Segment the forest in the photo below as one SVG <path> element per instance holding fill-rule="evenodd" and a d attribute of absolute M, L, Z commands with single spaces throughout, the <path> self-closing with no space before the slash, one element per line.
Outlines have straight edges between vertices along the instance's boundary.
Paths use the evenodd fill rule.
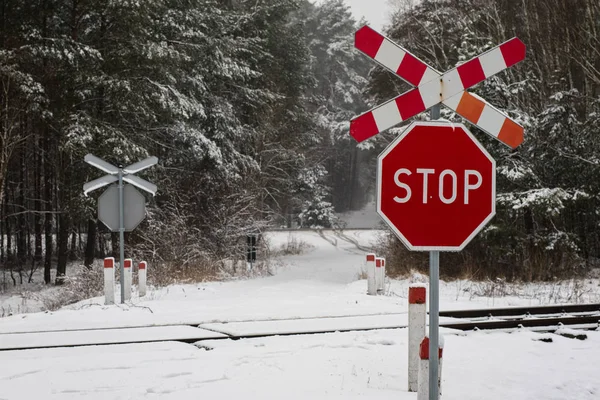
<path fill-rule="evenodd" d="M 82 259 L 89 266 L 94 258 L 113 253 L 117 242 L 96 218 L 97 193 L 84 198 L 81 185 L 102 174 L 82 161 L 89 152 L 116 165 L 127 165 L 148 156 L 158 156 L 160 164 L 143 175 L 159 187 L 156 198 L 148 198 L 146 221 L 126 238 L 129 252 L 154 262 L 176 263 L 191 268 L 200 267 L 205 260 L 223 260 L 237 255 L 247 233 L 260 231 L 270 226 L 291 226 L 294 219 L 304 226 L 332 226 L 333 211 L 359 207 L 365 202 L 369 179 L 355 168 L 361 152 L 346 133 L 349 119 L 365 106 L 362 100 L 368 69 L 367 61 L 353 51 L 353 33 L 357 25 L 342 1 L 328 1 L 318 7 L 307 1 L 289 0 L 242 1 L 184 0 L 42 0 L 36 1 L 0 0 L 0 66 L 1 98 L 0 164 L 2 267 L 19 272 L 43 267 L 46 283 L 63 281 L 68 261 Z"/>
<path fill-rule="evenodd" d="M 553 0 L 450 0 L 442 1 L 400 2 L 405 5 L 394 17 L 386 34 L 443 72 L 515 36 L 527 45 L 527 56 L 524 62 L 483 82 L 471 90 L 508 114 L 525 127 L 525 141 L 515 150 L 509 149 L 472 126 L 471 130 L 497 161 L 497 195 L 496 216 L 465 250 L 459 253 L 442 255 L 442 275 L 458 277 L 501 278 L 512 280 L 547 280 L 580 276 L 598 267 L 600 212 L 599 205 L 600 174 L 600 5 L 597 1 Z M 409 88 L 380 68 L 371 71 L 367 94 L 380 101 Z M 389 246 L 395 261 L 391 264 L 401 273 L 413 268 L 427 271 L 427 257 L 421 253 L 409 253 L 394 240 Z M 447 110 L 442 110 L 442 118 L 461 121 Z M 389 142 L 395 133 L 390 131 L 382 141 Z"/>
<path fill-rule="evenodd" d="M 383 70 L 353 48 L 354 32 L 367 21 L 355 21 L 343 0 L 325 0 L 315 4 L 305 0 L 0 0 L 0 270 L 9 271 L 14 284 L 30 279 L 32 270 L 43 269 L 45 283 L 64 283 L 67 263 L 78 260 L 90 267 L 96 258 L 117 254 L 118 237 L 97 220 L 97 193 L 84 197 L 81 185 L 102 174 L 82 161 L 89 152 L 116 165 L 127 165 L 149 156 L 158 156 L 159 164 L 141 175 L 158 186 L 157 196 L 148 198 L 146 221 L 126 236 L 128 256 L 189 269 L 214 269 L 215 260 L 222 262 L 242 257 L 247 234 L 273 228 L 298 226 L 312 228 L 340 227 L 334 213 L 359 209 L 373 199 L 377 156 L 400 131 L 401 126 L 358 145 L 348 134 L 350 118 L 410 88 L 405 83 Z M 424 0 L 419 2 L 399 1 L 384 33 L 439 70 L 447 70 L 517 35 L 527 46 L 526 61 L 471 89 L 525 126 L 525 142 L 516 150 L 509 149 L 471 126 L 472 130 L 497 161 L 497 214 L 488 227 L 462 253 L 446 255 L 445 275 L 543 280 L 581 274 L 596 266 L 600 251 L 600 170 L 600 3 L 594 0 Z M 391 270 L 400 273 L 425 266 L 426 254 L 408 254 L 397 240 L 387 242 Z M 453 113 L 442 109 L 442 118 L 460 121 Z"/>

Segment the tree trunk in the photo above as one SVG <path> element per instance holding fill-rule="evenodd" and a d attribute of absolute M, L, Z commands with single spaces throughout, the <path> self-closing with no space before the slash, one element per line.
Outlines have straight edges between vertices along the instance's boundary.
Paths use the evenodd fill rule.
<path fill-rule="evenodd" d="M 53 201 L 52 178 L 52 167 L 50 164 L 49 159 L 51 147 L 51 139 L 49 136 L 49 130 L 45 129 L 46 139 L 44 145 L 45 149 L 44 168 L 44 208 L 46 213 L 44 217 L 45 252 L 44 269 L 44 281 L 47 285 L 51 283 L 51 274 L 53 250 L 53 239 L 52 241 L 53 227 L 52 221 L 53 215 Z"/>
<path fill-rule="evenodd" d="M 5 249 L 5 223 L 6 219 L 5 208 L 1 206 L 3 203 L 1 199 L 0 199 L 0 262 L 4 262 L 6 260 Z M 0 198 L 4 197 L 4 195 L 3 191 L 0 191 Z"/>
<path fill-rule="evenodd" d="M 77 258 L 77 244 L 76 240 L 77 236 L 75 229 L 73 229 L 71 233 L 70 243 L 70 247 L 68 252 L 69 254 L 69 259 L 74 262 Z"/>
<path fill-rule="evenodd" d="M 57 244 L 58 250 L 57 270 L 55 282 L 56 285 L 60 285 L 64 283 L 65 278 L 66 274 L 66 268 L 68 257 L 68 243 L 70 223 L 70 218 L 67 210 L 62 210 L 62 211 L 59 217 L 58 242 Z"/>
<path fill-rule="evenodd" d="M 36 155 L 35 160 L 35 209 L 36 213 L 34 215 L 35 243 L 35 251 L 34 255 L 36 260 L 40 261 L 42 258 L 42 229 L 43 225 L 42 216 L 42 209 L 41 205 L 42 201 L 42 156 Z M 36 149 L 40 149 L 40 141 L 38 137 Z M 36 150 L 35 154 L 39 154 Z"/>
<path fill-rule="evenodd" d="M 10 223 L 10 218 L 6 217 L 9 213 L 8 204 L 8 197 L 7 200 L 4 204 L 5 225 L 6 243 L 6 261 L 10 263 L 12 256 L 12 233 Z"/>
<path fill-rule="evenodd" d="M 115 259 L 115 260 L 119 259 L 119 234 L 114 232 L 111 232 L 112 257 L 116 258 Z"/>
<path fill-rule="evenodd" d="M 96 240 L 97 224 L 96 220 L 90 218 L 88 221 L 87 238 L 86 249 L 85 254 L 84 265 L 89 268 L 91 267 L 95 258 L 95 246 Z"/>
<path fill-rule="evenodd" d="M 16 201 L 18 208 L 16 237 L 17 251 L 17 260 L 18 264 L 17 268 L 21 268 L 26 259 L 27 251 L 27 232 L 26 213 L 27 205 L 25 199 L 26 176 L 25 171 L 25 149 L 22 148 L 19 167 L 19 184 L 17 188 Z"/>
<path fill-rule="evenodd" d="M 97 222 L 96 226 L 97 230 L 97 253 L 96 251 L 97 256 L 101 258 L 105 258 L 107 255 L 106 242 L 106 238 L 104 233 L 101 229 Z"/>

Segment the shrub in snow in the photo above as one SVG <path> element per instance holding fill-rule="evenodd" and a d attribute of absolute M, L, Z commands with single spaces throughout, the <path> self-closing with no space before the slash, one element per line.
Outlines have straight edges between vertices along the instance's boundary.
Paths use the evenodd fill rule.
<path fill-rule="evenodd" d="M 104 274 L 103 261 L 97 261 L 89 268 L 82 265 L 75 268 L 70 275 L 66 276 L 64 284 L 55 290 L 42 293 L 41 300 L 47 310 L 53 311 L 67 305 L 91 298 L 103 295 L 104 287 Z"/>
<path fill-rule="evenodd" d="M 301 227 L 307 227 L 313 229 L 331 228 L 336 224 L 337 220 L 332 204 L 330 202 L 319 200 L 314 201 L 309 201 L 305 202 L 302 212 L 298 215 Z"/>

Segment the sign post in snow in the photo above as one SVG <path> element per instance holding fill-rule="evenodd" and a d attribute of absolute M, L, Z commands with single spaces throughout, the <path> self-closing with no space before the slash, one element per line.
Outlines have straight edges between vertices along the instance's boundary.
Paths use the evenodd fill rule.
<path fill-rule="evenodd" d="M 429 400 L 438 400 L 439 286 L 439 251 L 460 251 L 495 214 L 495 162 L 462 124 L 412 124 L 379 156 L 378 185 L 378 212 L 404 244 L 411 250 L 430 250 Z M 444 73 L 440 73 L 389 39 L 365 25 L 355 33 L 355 47 L 369 57 L 414 87 L 410 90 L 353 119 L 350 124 L 350 135 L 360 142 L 431 108 L 431 120 L 440 118 L 441 103 L 507 146 L 515 148 L 523 142 L 523 127 L 481 98 L 465 90 L 524 60 L 527 48 L 518 38 L 514 38 Z"/>
<path fill-rule="evenodd" d="M 115 166 L 91 154 L 85 156 L 84 161 L 108 174 L 83 185 L 84 195 L 110 184 L 117 182 L 116 186 L 111 186 L 100 196 L 98 212 L 99 218 L 113 232 L 118 231 L 120 236 L 120 270 L 121 292 L 121 303 L 125 303 L 126 295 L 126 280 L 124 268 L 124 232 L 133 230 L 143 219 L 145 215 L 145 199 L 134 187 L 123 184 L 126 182 L 148 192 L 154 196 L 157 190 L 156 185 L 134 175 L 136 173 L 155 165 L 158 161 L 158 157 L 152 156 L 124 168 Z"/>

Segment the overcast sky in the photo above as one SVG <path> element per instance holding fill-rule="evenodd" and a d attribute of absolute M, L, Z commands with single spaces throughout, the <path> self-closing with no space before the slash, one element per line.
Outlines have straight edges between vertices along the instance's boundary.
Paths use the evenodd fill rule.
<path fill-rule="evenodd" d="M 350 7 L 357 20 L 360 20 L 361 17 L 365 17 L 369 21 L 369 25 L 374 28 L 380 30 L 384 24 L 389 22 L 390 7 L 387 0 L 344 0 Z"/>
<path fill-rule="evenodd" d="M 388 23 L 391 11 L 387 0 L 344 0 L 351 8 L 356 18 L 359 19 L 364 16 L 369 21 L 369 25 L 376 29 L 381 29 L 383 25 Z"/>

